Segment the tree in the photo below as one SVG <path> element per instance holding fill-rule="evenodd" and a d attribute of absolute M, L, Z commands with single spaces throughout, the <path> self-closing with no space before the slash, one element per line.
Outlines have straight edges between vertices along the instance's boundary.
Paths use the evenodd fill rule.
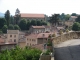
<path fill-rule="evenodd" d="M 65 14 L 63 12 L 60 16 L 60 20 L 63 20 L 61 21 L 65 20 Z"/>
<path fill-rule="evenodd" d="M 14 30 L 20 30 L 20 27 L 18 25 L 14 25 Z"/>
<path fill-rule="evenodd" d="M 10 24 L 14 24 L 14 18 L 11 14 L 10 19 Z"/>
<path fill-rule="evenodd" d="M 47 25 L 47 22 L 44 21 L 43 20 L 41 25 Z"/>
<path fill-rule="evenodd" d="M 37 26 L 41 26 L 42 25 L 40 20 L 37 20 Z"/>
<path fill-rule="evenodd" d="M 59 14 L 55 14 L 51 16 L 49 21 L 51 21 L 49 22 L 53 24 L 51 25 L 55 24 L 55 27 L 58 22 L 59 24 Z"/>
<path fill-rule="evenodd" d="M 8 29 L 7 25 L 4 25 L 2 29 L 3 34 L 4 33 L 7 33 L 7 29 Z"/>
<path fill-rule="evenodd" d="M 31 23 L 31 25 L 35 25 L 33 26 L 37 25 L 37 24 L 36 20 L 32 20 Z"/>
<path fill-rule="evenodd" d="M 26 24 L 27 24 L 25 19 L 22 19 L 19 24 L 19 26 L 21 29 L 22 30 L 26 30 Z"/>
<path fill-rule="evenodd" d="M 79 22 L 80 24 L 80 15 L 76 18 L 76 22 Z"/>
<path fill-rule="evenodd" d="M 5 14 L 5 18 L 7 22 L 7 26 L 9 26 L 10 22 L 10 11 L 8 9 Z"/>
<path fill-rule="evenodd" d="M 13 30 L 14 28 L 14 27 L 11 23 L 8 28 L 9 30 Z"/>
<path fill-rule="evenodd" d="M 0 29 L 2 29 L 2 28 L 6 23 L 6 22 L 5 18 L 0 18 Z"/>
<path fill-rule="evenodd" d="M 72 30 L 76 31 L 80 31 L 80 23 L 77 22 L 73 24 L 72 29 Z"/>
<path fill-rule="evenodd" d="M 70 16 L 68 13 L 66 16 L 65 14 L 65 20 L 69 20 Z"/>
<path fill-rule="evenodd" d="M 19 9 L 17 7 L 15 14 L 15 24 L 19 24 L 20 17 L 21 17 Z"/>
<path fill-rule="evenodd" d="M 76 13 L 72 13 L 71 16 L 77 16 L 77 14 Z"/>
<path fill-rule="evenodd" d="M 28 31 L 29 29 L 30 25 L 31 27 L 31 22 L 29 21 L 27 21 L 26 28 Z"/>

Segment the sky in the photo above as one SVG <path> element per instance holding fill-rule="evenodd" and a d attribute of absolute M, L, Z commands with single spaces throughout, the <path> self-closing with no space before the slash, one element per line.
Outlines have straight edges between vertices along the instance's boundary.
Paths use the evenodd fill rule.
<path fill-rule="evenodd" d="M 5 13 L 8 9 L 12 15 L 14 15 L 17 8 L 20 10 L 20 13 L 38 13 L 45 14 L 49 16 L 55 13 L 59 13 L 59 14 L 63 13 L 68 14 L 75 13 L 80 14 L 80 0 L 0 0 L 0 12 Z"/>

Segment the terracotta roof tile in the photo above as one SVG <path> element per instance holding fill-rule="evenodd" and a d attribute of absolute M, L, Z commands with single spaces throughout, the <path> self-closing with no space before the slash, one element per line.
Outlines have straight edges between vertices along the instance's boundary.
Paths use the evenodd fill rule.
<path fill-rule="evenodd" d="M 38 34 L 31 34 L 26 37 L 30 38 L 48 38 L 49 35 L 53 33 L 40 33 Z"/>
<path fill-rule="evenodd" d="M 44 18 L 46 16 L 43 14 L 33 14 L 25 13 L 21 13 L 21 17 L 25 17 L 32 18 Z"/>

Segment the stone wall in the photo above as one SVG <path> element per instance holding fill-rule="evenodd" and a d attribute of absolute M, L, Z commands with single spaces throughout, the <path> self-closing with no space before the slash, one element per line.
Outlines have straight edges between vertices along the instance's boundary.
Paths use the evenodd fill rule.
<path fill-rule="evenodd" d="M 80 31 L 76 31 L 78 32 L 71 32 L 63 34 L 59 36 L 53 38 L 53 42 L 54 46 L 56 44 L 58 44 L 65 41 L 73 39 L 77 39 L 80 38 Z"/>

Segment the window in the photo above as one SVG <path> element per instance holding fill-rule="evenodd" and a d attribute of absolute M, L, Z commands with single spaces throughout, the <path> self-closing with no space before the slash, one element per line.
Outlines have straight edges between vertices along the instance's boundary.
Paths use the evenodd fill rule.
<path fill-rule="evenodd" d="M 12 42 L 12 39 L 10 39 L 10 42 Z"/>
<path fill-rule="evenodd" d="M 16 42 L 16 39 L 14 39 L 14 42 Z"/>
<path fill-rule="evenodd" d="M 16 35 L 13 36 L 16 37 Z"/>
<path fill-rule="evenodd" d="M 12 35 L 9 36 L 12 37 Z"/>

